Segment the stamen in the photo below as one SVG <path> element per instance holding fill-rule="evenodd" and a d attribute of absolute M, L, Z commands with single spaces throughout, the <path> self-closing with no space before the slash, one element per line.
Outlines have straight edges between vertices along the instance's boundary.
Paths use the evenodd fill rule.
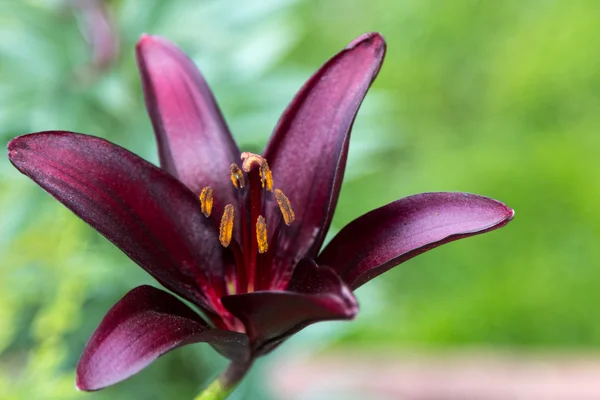
<path fill-rule="evenodd" d="M 282 213 L 285 224 L 289 226 L 295 219 L 295 214 L 292 208 L 289 200 L 285 194 L 279 189 L 276 189 L 274 193 L 281 212 Z"/>
<path fill-rule="evenodd" d="M 273 189 L 273 182 L 272 173 L 266 161 L 266 159 L 263 165 L 262 165 L 260 170 L 261 176 L 261 183 L 263 188 L 266 188 L 267 191 L 272 191 Z"/>
<path fill-rule="evenodd" d="M 242 164 L 242 169 L 246 172 L 250 172 L 253 164 L 257 164 L 259 166 L 259 170 L 261 179 L 261 183 L 262 187 L 271 192 L 273 187 L 273 182 L 272 173 L 269 167 L 267 162 L 264 158 L 259 155 L 252 153 L 248 152 L 244 152 L 241 154 Z"/>
<path fill-rule="evenodd" d="M 231 241 L 232 237 L 234 217 L 234 209 L 233 205 L 229 204 L 225 206 L 220 225 L 219 239 L 221 243 L 224 247 L 228 247 Z"/>
<path fill-rule="evenodd" d="M 208 186 L 203 188 L 199 196 L 199 198 L 201 205 L 201 210 L 204 215 L 208 218 L 211 214 L 213 206 L 213 189 Z"/>
<path fill-rule="evenodd" d="M 231 180 L 235 188 L 243 188 L 245 185 L 245 181 L 244 176 L 240 168 L 236 164 L 232 163 L 230 166 L 231 178 Z"/>
<path fill-rule="evenodd" d="M 266 223 L 264 217 L 259 215 L 256 225 L 256 231 L 258 247 L 258 252 L 262 254 L 268 252 L 267 232 Z"/>

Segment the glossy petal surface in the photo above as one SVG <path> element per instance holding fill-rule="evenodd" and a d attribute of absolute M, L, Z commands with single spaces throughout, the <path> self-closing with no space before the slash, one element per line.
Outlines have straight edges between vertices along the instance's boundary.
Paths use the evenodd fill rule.
<path fill-rule="evenodd" d="M 182 51 L 169 41 L 159 37 L 144 35 L 138 43 L 136 53 L 144 90 L 147 108 L 154 127 L 158 144 L 161 166 L 189 187 L 198 196 L 204 186 L 211 186 L 215 192 L 217 213 L 228 203 L 234 204 L 233 188 L 229 179 L 229 164 L 239 161 L 240 153 L 231 135 L 209 87 L 194 64 Z"/>
<path fill-rule="evenodd" d="M 445 192 L 447 193 L 424 193 L 404 198 L 372 211 L 356 219 L 341 230 L 319 256 L 317 262 L 322 265 L 327 265 L 334 269 L 353 290 L 393 267 L 415 256 L 445 243 L 485 232 L 502 227 L 512 219 L 514 212 L 503 204 L 490 198 L 471 194 Z"/>
<path fill-rule="evenodd" d="M 161 290 L 148 286 L 141 286 L 132 290 L 109 311 L 89 341 L 82 355 L 77 368 L 77 388 L 84 390 L 97 390 L 123 380 L 140 371 L 161 355 L 183 345 L 199 342 L 207 342 L 216 347 L 223 353 L 233 358 L 245 353 L 248 348 L 247 336 L 234 332 L 212 329 L 194 312 L 175 297 Z"/>
<path fill-rule="evenodd" d="M 318 267 L 313 260 L 303 259 L 295 269 L 288 291 L 265 291 L 224 297 L 222 301 L 224 306 L 234 315 L 242 321 L 246 327 L 246 331 L 254 346 L 262 347 L 273 341 L 279 342 L 308 325 L 312 323 L 327 320 L 336 320 L 351 319 L 356 315 L 358 308 L 355 298 L 349 289 L 333 271 L 326 267 Z"/>
<path fill-rule="evenodd" d="M 17 168 L 106 237 L 165 286 L 186 298 L 211 309 L 208 299 L 213 298 L 223 290 L 222 276 L 223 272 L 222 249 L 215 234 L 215 229 L 201 213 L 197 198 L 183 185 L 165 172 L 126 150 L 99 138 L 65 132 L 44 132 L 15 138 L 8 145 L 10 160 Z"/>
<path fill-rule="evenodd" d="M 283 114 L 265 151 L 264 155 L 272 169 L 275 185 L 287 195 L 296 214 L 296 220 L 284 233 L 278 243 L 281 253 L 286 255 L 283 260 L 274 260 L 277 265 L 289 265 L 291 260 L 296 261 L 302 257 L 314 257 L 322 243 L 336 205 L 346 162 L 350 130 L 359 107 L 371 83 L 377 75 L 385 53 L 385 42 L 379 34 L 371 33 L 359 37 L 320 68 L 301 89 Z M 274 210 L 267 225 L 274 226 L 277 222 L 276 218 L 278 211 Z"/>

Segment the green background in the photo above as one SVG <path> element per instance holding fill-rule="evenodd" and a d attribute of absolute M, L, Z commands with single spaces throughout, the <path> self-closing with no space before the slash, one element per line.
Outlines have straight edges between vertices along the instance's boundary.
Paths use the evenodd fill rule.
<path fill-rule="evenodd" d="M 353 323 L 326 323 L 307 329 L 259 365 L 236 397 L 257 398 L 278 360 L 326 352 L 332 348 L 347 352 L 382 349 L 388 352 L 419 349 L 438 350 L 477 346 L 529 351 L 595 349 L 600 343 L 600 320 L 598 312 L 600 275 L 600 162 L 600 55 L 598 51 L 600 2 L 590 1 L 332 0 L 191 1 L 129 0 L 107 2 L 118 29 L 122 53 L 111 68 L 93 73 L 85 68 L 90 53 L 82 34 L 83 18 L 64 2 L 45 0 L 0 1 L 0 141 L 5 144 L 14 136 L 39 130 L 62 129 L 102 136 L 156 162 L 156 149 L 133 56 L 134 44 L 142 32 L 163 35 L 187 50 L 205 75 L 242 150 L 260 152 L 285 105 L 313 71 L 360 33 L 379 30 L 389 43 L 386 61 L 355 122 L 346 178 L 333 225 L 334 231 L 365 212 L 406 195 L 429 191 L 467 191 L 497 198 L 516 210 L 516 219 L 503 230 L 447 245 L 408 262 L 357 291 L 362 311 Z M 86 341 L 109 307 L 133 287 L 154 281 L 122 254 L 1 158 L 0 169 L 0 399 L 71 399 L 190 398 L 226 364 L 207 347 L 196 345 L 168 354 L 139 375 L 112 388 L 91 395 L 75 392 L 73 368 Z"/>

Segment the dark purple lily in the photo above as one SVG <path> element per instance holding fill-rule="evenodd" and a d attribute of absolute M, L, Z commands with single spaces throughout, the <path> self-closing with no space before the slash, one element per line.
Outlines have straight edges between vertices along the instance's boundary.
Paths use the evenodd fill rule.
<path fill-rule="evenodd" d="M 362 100 L 381 67 L 386 45 L 379 33 L 363 34 L 322 66 L 301 89 L 282 116 L 262 156 L 238 150 L 208 86 L 192 62 L 176 46 L 161 38 L 143 35 L 136 49 L 147 105 L 158 143 L 161 169 L 126 150 L 100 138 L 68 132 L 43 132 L 17 137 L 8 144 L 10 161 L 19 169 L 122 250 L 166 288 L 200 309 L 202 316 L 169 293 L 146 285 L 133 289 L 110 310 L 86 346 L 77 369 L 77 388 L 93 391 L 114 384 L 140 371 L 160 355 L 188 343 L 207 342 L 232 362 L 230 368 L 206 392 L 224 394 L 236 385 L 256 357 L 266 354 L 291 335 L 316 321 L 353 319 L 359 309 L 352 291 L 389 269 L 421 253 L 445 243 L 502 227 L 512 219 L 513 211 L 500 202 L 485 197 L 463 193 L 424 193 L 401 199 L 366 214 L 347 225 L 326 247 L 321 250 L 338 198 L 345 167 L 351 127 Z"/>

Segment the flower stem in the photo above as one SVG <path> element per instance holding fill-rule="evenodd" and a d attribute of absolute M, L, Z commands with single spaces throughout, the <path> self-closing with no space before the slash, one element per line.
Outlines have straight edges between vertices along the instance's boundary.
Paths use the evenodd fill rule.
<path fill-rule="evenodd" d="M 238 363 L 232 362 L 224 372 L 207 387 L 204 391 L 194 398 L 194 400 L 224 400 L 231 394 L 249 370 L 252 364 L 252 360 L 245 363 Z"/>

